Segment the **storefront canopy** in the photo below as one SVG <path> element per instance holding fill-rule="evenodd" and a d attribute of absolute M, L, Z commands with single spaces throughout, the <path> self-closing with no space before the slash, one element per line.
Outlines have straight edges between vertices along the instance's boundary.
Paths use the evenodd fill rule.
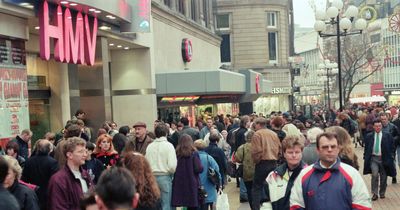
<path fill-rule="evenodd" d="M 379 102 L 384 102 L 386 101 L 385 97 L 381 96 L 374 96 L 370 97 L 366 97 L 356 98 L 352 98 L 350 99 L 350 103 L 354 104 L 355 103 L 362 103 Z"/>

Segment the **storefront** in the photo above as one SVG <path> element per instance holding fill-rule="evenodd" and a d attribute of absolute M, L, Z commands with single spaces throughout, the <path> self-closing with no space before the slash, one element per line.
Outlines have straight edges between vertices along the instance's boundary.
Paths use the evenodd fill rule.
<path fill-rule="evenodd" d="M 291 89 L 289 88 L 272 88 L 272 92 L 269 93 L 262 96 L 255 101 L 253 107 L 254 105 L 254 112 L 258 113 L 262 113 L 264 115 L 270 114 L 273 111 L 280 111 L 285 112 L 289 110 L 291 105 L 290 106 L 290 102 L 289 98 L 291 94 Z"/>

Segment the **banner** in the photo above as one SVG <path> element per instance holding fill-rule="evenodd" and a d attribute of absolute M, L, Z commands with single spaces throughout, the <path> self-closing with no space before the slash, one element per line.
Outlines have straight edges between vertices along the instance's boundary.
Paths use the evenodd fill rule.
<path fill-rule="evenodd" d="M 28 98 L 27 77 L 26 62 L 25 41 L 21 40 L 13 40 L 4 38 L 0 38 L 0 117 L 1 121 L 0 126 L 0 139 L 7 139 L 16 136 L 24 129 L 29 128 L 29 112 L 28 107 L 29 105 Z"/>

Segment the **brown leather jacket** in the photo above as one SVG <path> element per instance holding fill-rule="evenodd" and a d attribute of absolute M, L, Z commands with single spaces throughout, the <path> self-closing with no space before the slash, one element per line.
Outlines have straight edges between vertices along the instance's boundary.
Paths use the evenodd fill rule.
<path fill-rule="evenodd" d="M 256 164 L 262 160 L 279 160 L 280 155 L 281 151 L 281 144 L 279 139 L 276 133 L 271 130 L 264 128 L 256 131 L 253 137 L 251 142 L 252 146 L 251 149 L 251 153 L 253 160 Z"/>
<path fill-rule="evenodd" d="M 153 139 L 148 135 L 147 134 L 143 142 L 139 142 L 139 145 L 137 139 L 135 136 L 131 137 L 129 137 L 129 139 L 126 143 L 126 145 L 124 151 L 125 152 L 135 151 L 140 153 L 144 155 L 145 155 L 146 151 L 147 148 L 149 144 L 153 142 Z"/>

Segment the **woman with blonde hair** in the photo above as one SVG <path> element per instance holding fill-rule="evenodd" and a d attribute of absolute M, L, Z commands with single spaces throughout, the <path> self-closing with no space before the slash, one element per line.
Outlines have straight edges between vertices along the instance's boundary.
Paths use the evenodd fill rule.
<path fill-rule="evenodd" d="M 325 129 L 326 132 L 331 132 L 336 134 L 337 136 L 338 143 L 340 147 L 339 156 L 342 162 L 352 166 L 353 167 L 358 170 L 359 169 L 358 158 L 355 153 L 351 142 L 351 137 L 347 130 L 342 127 L 338 126 L 332 126 Z"/>
<path fill-rule="evenodd" d="M 102 162 L 104 168 L 106 168 L 114 165 L 119 161 L 119 157 L 118 153 L 114 148 L 113 144 L 112 143 L 112 138 L 110 135 L 106 134 L 101 134 L 97 139 L 96 143 L 96 147 L 93 152 L 92 156 Z"/>
<path fill-rule="evenodd" d="M 153 174 L 149 163 L 145 157 L 141 154 L 136 152 L 128 152 L 124 154 L 122 161 L 124 167 L 128 169 L 132 174 L 136 181 L 136 189 L 140 196 L 138 205 L 136 209 L 139 210 L 161 210 L 160 190 L 157 184 L 156 179 Z"/>

